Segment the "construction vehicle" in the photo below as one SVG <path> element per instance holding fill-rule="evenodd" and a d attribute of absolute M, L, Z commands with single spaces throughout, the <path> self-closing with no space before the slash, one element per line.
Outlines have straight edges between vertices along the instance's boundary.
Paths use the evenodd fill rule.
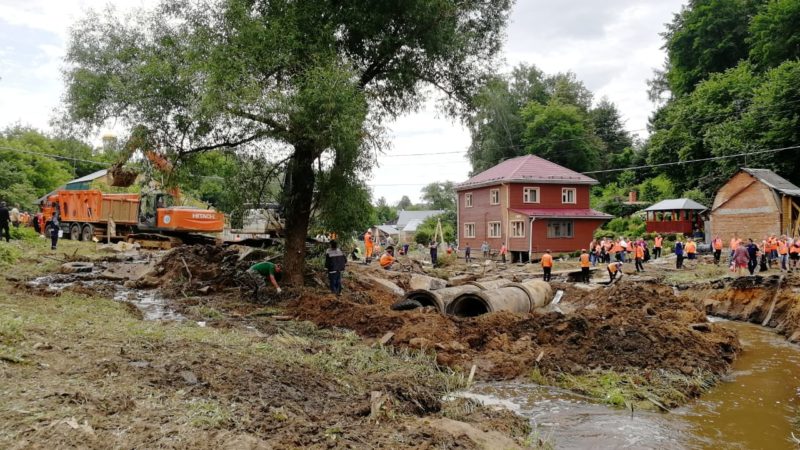
<path fill-rule="evenodd" d="M 211 210 L 188 207 L 174 206 L 174 197 L 170 194 L 158 191 L 139 194 L 107 194 L 95 189 L 90 190 L 62 190 L 48 197 L 43 209 L 46 221 L 50 221 L 54 211 L 59 210 L 60 227 L 66 237 L 75 240 L 89 241 L 96 237 L 105 240 L 116 240 L 123 239 L 133 242 L 139 242 L 142 246 L 152 248 L 169 248 L 174 245 L 202 240 L 201 233 L 220 233 L 224 226 L 224 217 L 222 213 Z"/>
<path fill-rule="evenodd" d="M 240 226 L 234 223 L 223 231 L 223 241 L 230 243 L 239 243 L 249 245 L 257 245 L 278 238 L 283 237 L 285 222 L 281 215 L 281 208 L 276 204 L 269 204 L 262 208 L 255 208 L 247 209 L 243 212 Z"/>
<path fill-rule="evenodd" d="M 201 234 L 222 232 L 224 227 L 224 215 L 214 210 L 180 206 L 176 206 L 180 201 L 180 190 L 176 187 L 170 187 L 165 192 L 154 188 L 153 173 L 157 172 L 163 175 L 160 186 L 167 186 L 174 167 L 166 157 L 148 148 L 150 145 L 147 128 L 136 126 L 119 161 L 111 167 L 107 175 L 109 184 L 116 187 L 130 187 L 137 179 L 139 172 L 123 167 L 137 150 L 141 150 L 149 164 L 141 183 L 145 186 L 141 194 L 108 194 L 96 189 L 88 190 L 61 190 L 48 197 L 43 209 L 46 221 L 50 220 L 54 212 L 58 209 L 61 229 L 68 238 L 76 240 L 91 240 L 96 237 L 111 240 L 123 238 L 131 242 L 138 242 L 146 247 L 165 248 L 180 244 L 208 240 Z"/>

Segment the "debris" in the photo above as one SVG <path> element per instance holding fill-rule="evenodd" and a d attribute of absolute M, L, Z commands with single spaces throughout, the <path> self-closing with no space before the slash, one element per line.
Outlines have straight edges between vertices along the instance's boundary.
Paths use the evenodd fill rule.
<path fill-rule="evenodd" d="M 445 288 L 447 285 L 447 281 L 437 278 L 431 277 L 426 275 L 414 274 L 411 278 L 409 282 L 409 290 L 433 290 Z"/>
<path fill-rule="evenodd" d="M 476 281 L 478 277 L 474 274 L 466 274 L 462 275 L 456 276 L 448 278 L 448 286 L 460 286 L 470 283 L 468 282 Z"/>
<path fill-rule="evenodd" d="M 44 342 L 37 342 L 37 343 L 33 345 L 33 349 L 36 350 L 50 350 L 53 348 L 51 344 Z"/>
<path fill-rule="evenodd" d="M 59 272 L 63 274 L 82 273 L 90 273 L 94 268 L 94 264 L 86 262 L 68 262 L 63 264 L 59 269 Z"/>
<path fill-rule="evenodd" d="M 372 391 L 370 394 L 370 417 L 377 417 L 380 413 L 383 406 L 388 399 L 387 395 L 380 391 Z"/>
<path fill-rule="evenodd" d="M 381 345 L 385 345 L 394 337 L 394 333 L 392 332 L 387 332 L 379 341 L 379 342 Z"/>
<path fill-rule="evenodd" d="M 390 292 L 399 296 L 404 295 L 405 291 L 396 284 L 388 280 L 383 279 L 372 276 L 366 277 L 372 282 L 376 284 L 380 287 Z"/>
<path fill-rule="evenodd" d="M 197 377 L 193 372 L 189 371 L 181 371 L 179 374 L 187 384 L 194 385 L 198 383 L 198 379 Z"/>

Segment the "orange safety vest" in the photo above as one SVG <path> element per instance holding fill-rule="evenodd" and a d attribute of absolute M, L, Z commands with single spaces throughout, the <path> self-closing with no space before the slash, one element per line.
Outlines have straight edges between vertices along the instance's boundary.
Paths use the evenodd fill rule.
<path fill-rule="evenodd" d="M 590 259 L 588 254 L 585 253 L 580 255 L 580 267 L 585 268 L 591 267 L 590 266 Z"/>
<path fill-rule="evenodd" d="M 768 238 L 765 248 L 766 251 L 770 251 L 777 250 L 777 246 L 775 240 L 770 238 L 769 240 Z"/>
<path fill-rule="evenodd" d="M 720 239 L 715 239 L 713 242 L 713 248 L 716 250 L 722 250 L 723 246 L 722 240 Z"/>
<path fill-rule="evenodd" d="M 655 237 L 655 241 L 654 246 L 656 248 L 661 248 L 663 239 L 662 237 Z"/>
<path fill-rule="evenodd" d="M 364 236 L 364 238 L 365 246 L 370 247 L 372 247 L 374 243 L 373 244 L 372 238 L 372 234 L 370 233 L 366 233 Z"/>
<path fill-rule="evenodd" d="M 387 252 L 380 257 L 380 263 L 381 267 L 386 267 L 390 265 L 394 262 L 395 258 L 390 255 Z"/>
<path fill-rule="evenodd" d="M 689 242 L 686 246 L 686 250 L 687 254 L 692 254 L 696 253 L 696 244 L 693 242 Z"/>
<path fill-rule="evenodd" d="M 778 251 L 780 255 L 786 255 L 788 252 L 788 247 L 785 241 L 779 241 L 778 244 Z"/>
<path fill-rule="evenodd" d="M 552 256 L 548 254 L 544 254 L 541 259 L 541 263 L 542 267 L 547 268 L 549 268 L 553 266 L 553 261 Z"/>
<path fill-rule="evenodd" d="M 644 257 L 644 248 L 641 246 L 636 246 L 635 251 L 635 257 L 639 259 L 643 259 Z"/>
<path fill-rule="evenodd" d="M 608 265 L 608 270 L 615 274 L 617 271 L 618 270 L 617 265 L 616 263 L 612 263 Z"/>
<path fill-rule="evenodd" d="M 622 251 L 623 250 L 622 246 L 618 243 L 615 243 L 612 248 L 611 251 L 611 253 L 618 253 Z"/>

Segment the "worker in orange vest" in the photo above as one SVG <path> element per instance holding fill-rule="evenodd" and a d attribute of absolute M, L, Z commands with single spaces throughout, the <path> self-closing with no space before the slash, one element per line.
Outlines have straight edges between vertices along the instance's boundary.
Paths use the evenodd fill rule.
<path fill-rule="evenodd" d="M 696 259 L 696 255 L 697 249 L 696 244 L 693 239 L 689 238 L 687 243 L 686 246 L 687 259 L 692 260 Z"/>
<path fill-rule="evenodd" d="M 622 262 L 616 261 L 611 263 L 607 265 L 610 279 L 609 285 L 613 284 L 615 280 L 618 276 L 622 277 L 623 273 L 622 272 Z"/>
<path fill-rule="evenodd" d="M 644 258 L 644 249 L 643 245 L 634 244 L 635 267 L 637 272 L 644 272 L 643 262 Z"/>
<path fill-rule="evenodd" d="M 590 279 L 590 268 L 592 263 L 590 259 L 590 255 L 587 253 L 586 249 L 582 249 L 580 257 L 579 256 L 581 269 L 582 281 L 585 283 L 589 283 Z"/>
<path fill-rule="evenodd" d="M 712 245 L 714 258 L 714 264 L 719 265 L 721 257 L 721 252 L 723 247 L 723 243 L 721 238 L 717 234 L 712 241 Z"/>
<path fill-rule="evenodd" d="M 553 264 L 553 259 L 550 253 L 549 249 L 545 251 L 545 252 L 541 259 L 541 264 L 543 271 L 543 278 L 545 282 L 549 282 L 551 279 L 551 275 Z"/>
<path fill-rule="evenodd" d="M 374 245 L 373 240 L 373 236 L 369 228 L 364 235 L 365 251 L 365 261 L 368 265 L 371 262 L 373 254 Z"/>
<path fill-rule="evenodd" d="M 739 246 L 742 242 L 742 240 L 736 237 L 735 233 L 731 238 L 730 241 L 730 261 L 733 262 L 734 258 L 734 254 Z"/>
<path fill-rule="evenodd" d="M 657 234 L 654 239 L 654 246 L 653 253 L 654 259 L 659 259 L 662 253 L 663 239 L 660 234 Z"/>
<path fill-rule="evenodd" d="M 789 267 L 788 264 L 788 259 L 789 247 L 786 236 L 782 235 L 780 240 L 777 241 L 777 245 L 780 263 L 780 270 L 788 272 Z"/>
<path fill-rule="evenodd" d="M 386 248 L 385 253 L 379 258 L 379 263 L 382 268 L 386 270 L 390 270 L 393 264 L 397 260 L 394 256 L 394 247 L 390 246 Z"/>
<path fill-rule="evenodd" d="M 767 240 L 765 251 L 767 253 L 769 265 L 771 265 L 776 259 L 777 261 L 778 256 L 777 249 L 778 251 L 777 241 L 774 235 L 771 235 Z"/>
<path fill-rule="evenodd" d="M 789 254 L 791 265 L 790 271 L 795 271 L 799 269 L 800 263 L 800 239 L 795 237 L 792 243 L 789 247 Z"/>

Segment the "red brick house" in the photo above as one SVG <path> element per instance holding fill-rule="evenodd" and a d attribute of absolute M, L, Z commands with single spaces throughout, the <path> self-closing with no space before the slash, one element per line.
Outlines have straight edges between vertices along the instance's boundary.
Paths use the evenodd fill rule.
<path fill-rule="evenodd" d="M 590 209 L 590 187 L 599 183 L 591 178 L 533 155 L 528 155 L 507 160 L 457 185 L 458 236 L 460 249 L 469 243 L 476 255 L 483 241 L 487 241 L 493 250 L 499 249 L 503 243 L 507 245 L 513 261 L 527 261 L 541 254 L 544 250 L 549 249 L 553 252 L 572 252 L 587 247 L 593 238 L 594 231 L 613 216 Z"/>

